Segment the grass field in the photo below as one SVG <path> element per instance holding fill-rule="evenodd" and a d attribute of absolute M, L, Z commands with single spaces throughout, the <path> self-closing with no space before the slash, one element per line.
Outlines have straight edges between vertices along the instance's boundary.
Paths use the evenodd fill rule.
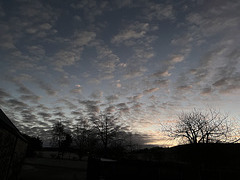
<path fill-rule="evenodd" d="M 20 180 L 86 180 L 87 174 L 87 161 L 83 161 L 63 160 L 59 159 L 39 158 L 26 158 L 24 162 L 20 176 Z"/>

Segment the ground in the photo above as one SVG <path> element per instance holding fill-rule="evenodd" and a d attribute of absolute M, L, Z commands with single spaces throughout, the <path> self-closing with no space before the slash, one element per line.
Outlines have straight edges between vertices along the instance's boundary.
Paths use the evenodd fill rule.
<path fill-rule="evenodd" d="M 87 161 L 66 160 L 57 159 L 43 158 L 26 158 L 22 167 L 22 170 L 20 176 L 20 180 L 86 180 L 87 174 Z"/>

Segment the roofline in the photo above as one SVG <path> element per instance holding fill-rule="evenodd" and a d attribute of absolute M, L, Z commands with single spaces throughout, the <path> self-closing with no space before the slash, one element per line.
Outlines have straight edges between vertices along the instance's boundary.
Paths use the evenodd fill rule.
<path fill-rule="evenodd" d="M 21 139 L 26 142 L 28 142 L 23 136 L 22 134 L 18 129 L 7 116 L 2 110 L 3 109 L 0 109 L 0 113 L 4 116 L 3 118 L 8 121 L 9 124 L 10 122 L 10 125 L 8 124 L 4 121 L 0 121 L 0 124 L 3 125 L 4 129 L 5 129 L 16 136 L 17 136 Z"/>

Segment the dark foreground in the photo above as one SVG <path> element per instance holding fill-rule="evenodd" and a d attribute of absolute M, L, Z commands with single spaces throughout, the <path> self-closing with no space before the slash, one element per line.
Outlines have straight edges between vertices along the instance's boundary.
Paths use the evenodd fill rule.
<path fill-rule="evenodd" d="M 132 161 L 126 162 L 118 162 L 114 163 L 108 162 L 95 162 L 94 167 L 90 167 L 88 174 L 88 180 L 103 180 L 101 179 L 109 180 L 123 180 L 121 179 L 128 180 L 186 180 L 224 180 L 235 179 L 239 176 L 240 168 L 220 168 L 210 167 L 212 168 L 201 167 L 201 165 L 196 165 L 172 163 L 167 163 L 145 162 Z"/>
<path fill-rule="evenodd" d="M 202 179 L 206 180 L 211 179 L 218 180 L 231 179 L 235 179 L 239 176 L 240 168 L 235 167 L 229 168 L 202 167 L 198 164 L 193 165 L 170 162 L 161 163 L 157 162 L 139 161 L 118 161 L 112 162 L 106 161 L 102 161 L 94 159 L 89 160 L 89 165 L 88 167 L 87 162 L 79 161 L 47 159 L 41 158 L 34 158 L 30 159 L 26 159 L 26 160 L 22 168 L 22 171 L 20 175 L 20 180 L 87 180 L 129 180 L 139 180 L 143 179 L 152 180 L 186 180 L 191 179 L 198 180 Z"/>
<path fill-rule="evenodd" d="M 135 152 L 131 154 L 127 154 L 125 158 L 114 160 L 98 158 L 88 158 L 88 161 L 66 160 L 43 158 L 29 158 L 25 160 L 20 176 L 20 180 L 82 180 L 128 180 L 140 180 L 144 179 L 151 180 L 213 180 L 238 179 L 240 171 L 240 144 L 215 144 L 213 145 L 194 145 L 180 146 L 172 148 L 159 148 Z"/>
<path fill-rule="evenodd" d="M 238 179 L 240 171 L 240 144 L 199 144 L 197 145 L 188 145 L 171 148 L 162 148 L 147 150 L 141 152 L 135 153 L 133 157 L 118 161 L 102 161 L 98 159 L 89 159 L 88 170 L 88 180 L 102 179 L 109 180 L 115 179 L 116 180 L 129 179 L 144 180 L 142 179 L 153 180 L 224 180 Z"/>
<path fill-rule="evenodd" d="M 60 159 L 38 158 L 27 158 L 24 163 L 22 169 L 20 176 L 20 180 L 85 180 L 87 176 L 87 163 L 88 162 L 84 161 L 62 160 Z"/>

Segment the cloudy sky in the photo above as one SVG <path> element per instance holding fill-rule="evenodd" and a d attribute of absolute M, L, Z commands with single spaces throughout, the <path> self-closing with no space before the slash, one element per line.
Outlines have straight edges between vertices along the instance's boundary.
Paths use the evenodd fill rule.
<path fill-rule="evenodd" d="M 87 112 L 93 112 L 102 111 L 107 108 L 112 111 L 118 111 L 121 115 L 121 121 L 131 126 L 132 131 L 146 134 L 150 137 L 148 143 L 161 144 L 172 143 L 161 134 L 161 124 L 173 123 L 180 111 L 195 108 L 213 107 L 230 114 L 231 118 L 239 120 L 240 94 L 240 1 L 236 0 L 158 0 L 80 0 L 48 0 L 9 0 L 0 2 L 0 65 L 1 69 L 0 84 L 0 104 L 1 108 L 21 131 L 29 134 L 46 138 L 53 123 L 61 119 L 67 127 L 71 127 L 81 115 Z"/>

